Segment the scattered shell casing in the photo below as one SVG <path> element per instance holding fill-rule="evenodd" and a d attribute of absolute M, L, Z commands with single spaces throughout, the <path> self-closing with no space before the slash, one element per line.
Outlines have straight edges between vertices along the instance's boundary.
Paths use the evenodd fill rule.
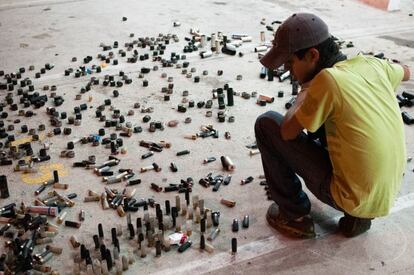
<path fill-rule="evenodd" d="M 57 189 L 61 189 L 65 190 L 68 189 L 69 185 L 67 184 L 55 183 L 54 182 L 53 187 Z"/>
<path fill-rule="evenodd" d="M 46 248 L 48 250 L 55 254 L 61 255 L 60 254 L 62 253 L 63 249 L 62 247 L 53 246 L 49 245 L 47 245 Z"/>
<path fill-rule="evenodd" d="M 121 217 L 123 217 L 127 214 L 126 213 L 122 205 L 119 205 L 117 208 L 118 215 Z"/>
<path fill-rule="evenodd" d="M 216 238 L 220 231 L 220 227 L 219 229 L 218 227 L 214 229 L 208 237 L 207 239 L 210 241 L 212 241 Z"/>
<path fill-rule="evenodd" d="M 229 200 L 225 199 L 221 199 L 220 202 L 222 204 L 228 207 L 230 207 L 230 208 L 235 206 L 236 204 L 236 202 L 234 201 Z"/>
<path fill-rule="evenodd" d="M 79 219 L 80 221 L 84 221 L 85 219 L 85 215 L 86 215 L 84 210 L 81 210 L 79 213 Z"/>
<path fill-rule="evenodd" d="M 72 235 L 70 238 L 70 241 L 74 249 L 75 248 L 76 248 L 80 246 L 80 244 L 77 239 L 76 236 Z"/>
<path fill-rule="evenodd" d="M 67 214 L 66 210 L 65 212 L 64 210 L 57 218 L 57 222 L 58 224 L 62 224 Z"/>
<path fill-rule="evenodd" d="M 221 156 L 221 160 L 223 168 L 228 171 L 233 171 L 235 169 L 235 165 L 234 164 L 230 158 L 231 157 L 225 156 Z"/>
<path fill-rule="evenodd" d="M 99 195 L 95 196 L 97 195 L 92 195 L 94 196 L 87 196 L 84 198 L 84 202 L 90 202 L 99 201 L 100 199 Z"/>

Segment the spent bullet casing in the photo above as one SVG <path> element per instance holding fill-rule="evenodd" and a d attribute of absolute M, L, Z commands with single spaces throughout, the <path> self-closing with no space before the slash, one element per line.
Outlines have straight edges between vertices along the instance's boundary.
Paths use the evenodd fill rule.
<path fill-rule="evenodd" d="M 219 228 L 215 228 L 211 233 L 207 239 L 210 241 L 212 241 L 216 238 L 220 231 L 220 230 Z"/>
<path fill-rule="evenodd" d="M 248 228 L 249 226 L 249 216 L 247 215 L 245 215 L 243 219 L 242 224 L 243 228 Z"/>
<path fill-rule="evenodd" d="M 231 157 L 225 156 L 221 156 L 221 160 L 223 168 L 228 171 L 233 171 L 235 168 L 235 166 L 230 158 Z"/>
<path fill-rule="evenodd" d="M 210 157 L 205 159 L 204 158 L 203 163 L 207 164 L 206 163 L 214 162 L 216 159 L 215 157 Z"/>
<path fill-rule="evenodd" d="M 189 248 L 192 244 L 191 240 L 188 240 L 182 244 L 178 249 L 178 252 L 182 253 L 183 252 Z"/>
<path fill-rule="evenodd" d="M 242 180 L 241 183 L 242 185 L 247 184 L 253 181 L 255 179 L 251 176 L 250 176 L 247 178 Z"/>
<path fill-rule="evenodd" d="M 190 154 L 190 151 L 188 150 L 182 150 L 184 151 L 180 151 L 175 154 L 178 156 L 182 156 L 183 155 Z"/>
<path fill-rule="evenodd" d="M 233 219 L 232 226 L 232 231 L 234 232 L 238 232 L 239 228 L 239 224 L 238 219 Z"/>
<path fill-rule="evenodd" d="M 231 242 L 232 252 L 233 254 L 237 253 L 237 238 L 232 238 Z"/>

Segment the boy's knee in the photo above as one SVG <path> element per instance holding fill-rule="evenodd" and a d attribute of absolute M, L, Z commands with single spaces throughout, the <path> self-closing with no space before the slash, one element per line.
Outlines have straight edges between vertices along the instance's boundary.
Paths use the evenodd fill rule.
<path fill-rule="evenodd" d="M 255 125 L 255 129 L 257 129 L 264 126 L 266 127 L 269 126 L 280 126 L 283 120 L 283 115 L 280 114 L 280 113 L 273 111 L 267 111 L 259 116 L 256 120 Z"/>
<path fill-rule="evenodd" d="M 272 111 L 268 111 L 257 118 L 255 124 L 255 132 L 256 140 L 260 140 L 264 138 L 264 137 L 268 135 L 273 135 L 271 136 L 276 137 L 280 135 L 280 129 L 281 121 L 283 120 L 283 116 L 280 114 L 276 112 Z"/>

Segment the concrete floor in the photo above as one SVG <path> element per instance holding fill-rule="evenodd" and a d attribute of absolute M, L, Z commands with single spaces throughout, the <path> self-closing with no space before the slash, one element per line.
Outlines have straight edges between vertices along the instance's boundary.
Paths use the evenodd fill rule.
<path fill-rule="evenodd" d="M 351 0 L 333 1 L 312 0 L 296 1 L 254 0 L 236 1 L 161 1 L 55 0 L 2 0 L 0 4 L 0 69 L 10 73 L 33 64 L 37 70 L 24 74 L 34 79 L 34 73 L 47 62 L 56 66 L 40 78 L 33 81 L 38 92 L 44 85 L 57 85 L 57 95 L 64 95 L 65 103 L 57 109 L 72 114 L 73 107 L 87 102 L 92 108 L 84 112 L 81 126 L 62 125 L 74 128 L 70 136 L 55 136 L 33 144 L 35 154 L 45 141 L 50 142 L 51 162 L 35 166 L 42 172 L 26 175 L 13 171 L 12 166 L 0 167 L 0 173 L 8 176 L 11 198 L 0 200 L 0 205 L 23 201 L 27 204 L 32 204 L 39 181 L 50 176 L 50 170 L 55 166 L 61 171 L 61 183 L 68 183 L 71 187 L 63 193 L 77 192 L 76 206 L 68 210 L 68 219 L 76 220 L 78 211 L 86 210 L 86 220 L 78 230 L 62 227 L 54 242 L 64 248 L 63 254 L 47 263 L 61 274 L 71 274 L 74 264 L 72 258 L 74 251 L 69 242 L 69 236 L 74 235 L 89 247 L 93 246 L 92 235 L 96 234 L 98 222 L 104 224 L 107 243 L 110 239 L 110 228 L 120 223 L 125 231 L 121 241 L 121 254 L 135 253 L 136 242 L 126 240 L 126 218 L 120 218 L 114 210 L 102 210 L 98 203 L 83 203 L 88 189 L 101 193 L 106 185 L 89 170 L 71 167 L 74 161 L 80 161 L 93 154 L 101 164 L 111 151 L 88 145 L 75 145 L 75 159 L 60 158 L 59 154 L 70 140 L 97 132 L 104 125 L 94 118 L 95 108 L 110 97 L 113 105 L 125 113 L 137 102 L 148 107 L 154 107 L 153 119 L 165 122 L 175 119 L 181 121 L 177 127 L 149 133 L 138 110 L 126 120 L 143 127 L 144 131 L 123 140 L 128 153 L 120 156 L 121 162 L 117 168 L 134 168 L 142 182 L 137 188 L 136 198 L 153 198 L 162 204 L 167 199 L 173 200 L 175 193 L 156 193 L 149 188 L 151 181 L 166 187 L 167 183 L 179 183 L 180 179 L 193 177 L 196 182 L 210 172 L 225 175 L 219 160 L 203 166 L 202 161 L 205 157 L 227 155 L 233 159 L 236 165 L 231 184 L 223 187 L 216 193 L 196 183 L 192 194 L 205 199 L 206 207 L 221 211 L 221 233 L 213 243 L 215 250 L 214 254 L 202 253 L 196 248 L 199 238 L 198 224 L 194 224 L 193 247 L 181 255 L 175 249 L 155 259 L 153 249 L 144 260 L 136 256 L 136 261 L 125 274 L 199 274 L 203 273 L 228 274 L 413 274 L 414 269 L 412 245 L 414 240 L 413 222 L 414 206 L 414 184 L 413 162 L 407 164 L 407 172 L 398 198 L 390 216 L 374 220 L 372 228 L 368 233 L 353 239 L 347 239 L 336 233 L 336 222 L 342 214 L 318 202 L 312 195 L 312 212 L 319 236 L 314 240 L 291 240 L 280 235 L 266 224 L 264 215 L 269 204 L 259 178 L 262 173 L 260 155 L 249 157 L 249 151 L 245 146 L 254 142 L 253 124 L 257 116 L 267 110 L 283 111 L 291 88 L 288 83 L 270 82 L 258 78 L 261 67 L 253 50 L 260 42 L 259 32 L 266 29 L 259 21 L 265 17 L 268 23 L 274 20 L 282 20 L 297 11 L 308 11 L 316 13 L 328 23 L 332 34 L 346 41 L 352 41 L 356 47 L 343 50 L 351 57 L 359 52 L 380 52 L 414 68 L 414 17 L 407 15 L 414 12 L 414 2 L 407 0 L 401 0 L 401 11 L 388 13 Z M 100 43 L 112 44 L 116 39 L 122 49 L 125 42 L 130 41 L 129 34 L 135 32 L 135 37 L 156 36 L 160 33 L 177 34 L 181 41 L 168 46 L 165 57 L 173 51 L 181 54 L 191 28 L 197 28 L 205 34 L 221 31 L 225 34 L 244 33 L 253 36 L 253 42 L 243 44 L 238 51 L 244 52 L 244 57 L 219 55 L 202 60 L 197 53 L 187 54 L 187 60 L 201 78 L 200 83 L 195 83 L 181 74 L 181 69 L 161 68 L 146 75 L 150 87 L 143 87 L 138 76 L 141 67 L 156 65 L 151 60 L 130 64 L 122 57 L 118 66 L 109 66 L 98 76 L 102 79 L 105 74 L 117 74 L 122 69 L 134 82 L 119 89 L 120 97 L 113 99 L 111 87 L 95 86 L 77 102 L 74 97 L 90 78 L 63 77 L 64 69 L 80 67 L 84 56 L 91 55 L 95 59 L 89 64 L 99 64 L 95 56 L 101 52 Z M 204 117 L 206 109 L 189 109 L 184 115 L 175 109 L 182 99 L 182 91 L 189 90 L 189 99 L 196 101 L 210 99 L 212 88 L 222 87 L 226 82 L 238 92 L 256 92 L 275 96 L 279 90 L 285 91 L 285 97 L 260 108 L 253 99 L 235 98 L 235 106 L 228 108 L 228 115 L 235 115 L 235 123 L 217 123 L 216 116 L 218 110 L 216 100 L 213 106 L 213 118 Z M 141 139 L 155 141 L 168 140 L 173 147 L 145 160 L 140 158 L 147 150 L 137 144 Z M 25 138 L 26 134 L 19 133 L 20 125 L 26 124 L 35 129 L 42 122 L 51 130 L 44 107 L 35 111 L 37 115 L 16 125 L 16 139 Z M 184 135 L 199 132 L 200 125 L 213 124 L 220 133 L 219 139 L 208 138 L 195 140 L 184 139 Z M 168 85 L 167 79 L 161 78 L 163 71 L 174 78 L 174 92 L 170 102 L 163 102 L 161 88 Z M 245 215 L 250 215 L 250 228 L 231 233 L 231 221 L 235 218 L 241 219 Z M 406 126 L 407 154 L 412 157 L 414 151 L 414 128 Z M 139 174 L 140 168 L 155 161 L 164 169 L 160 173 L 150 172 Z M 219 203 L 221 197 L 237 201 L 236 208 L 227 208 Z M 230 239 L 237 236 L 239 246 L 237 255 L 231 255 Z M 403 84 L 397 91 L 414 90 L 414 80 Z M 167 167 L 172 160 L 179 166 L 179 173 L 172 173 Z M 256 179 L 248 185 L 240 186 L 240 180 L 252 175 Z M 175 153 L 185 149 L 191 150 L 190 155 L 177 157 Z M 16 112 L 9 112 L 8 124 L 18 117 Z M 231 141 L 223 138 L 225 130 L 231 133 Z M 182 123 L 187 116 L 193 117 L 190 124 Z M 124 182 L 112 186 L 122 191 Z M 173 27 L 173 21 L 181 21 L 181 27 Z M 144 214 L 140 209 L 132 218 L 140 217 Z M 271 33 L 266 30 L 266 39 L 271 40 Z M 202 70 L 208 70 L 209 76 L 202 76 Z M 217 76 L 217 70 L 224 70 L 223 76 Z M 72 57 L 77 57 L 79 62 L 71 63 Z M 244 80 L 235 80 L 240 73 Z M 106 128 L 107 135 L 115 130 Z M 50 99 L 46 106 L 54 106 Z M 3 90 L 1 100 L 7 94 Z M 121 22 L 124 15 L 128 21 Z"/>

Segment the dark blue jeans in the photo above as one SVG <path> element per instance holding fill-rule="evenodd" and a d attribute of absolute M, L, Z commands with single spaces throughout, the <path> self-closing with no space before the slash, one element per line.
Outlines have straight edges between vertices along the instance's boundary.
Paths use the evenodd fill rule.
<path fill-rule="evenodd" d="M 255 132 L 257 144 L 260 151 L 265 175 L 271 194 L 272 198 L 278 205 L 281 211 L 286 214 L 289 219 L 294 219 L 309 214 L 311 206 L 308 196 L 302 189 L 301 183 L 298 177 L 299 176 L 303 179 L 308 189 L 321 201 L 339 210 L 334 201 L 331 195 L 330 186 L 332 175 L 332 165 L 330 160 L 328 151 L 318 143 L 314 141 L 303 132 L 295 140 L 284 141 L 281 136 L 280 126 L 283 120 L 283 115 L 273 111 L 268 111 L 257 118 L 255 125 Z"/>

